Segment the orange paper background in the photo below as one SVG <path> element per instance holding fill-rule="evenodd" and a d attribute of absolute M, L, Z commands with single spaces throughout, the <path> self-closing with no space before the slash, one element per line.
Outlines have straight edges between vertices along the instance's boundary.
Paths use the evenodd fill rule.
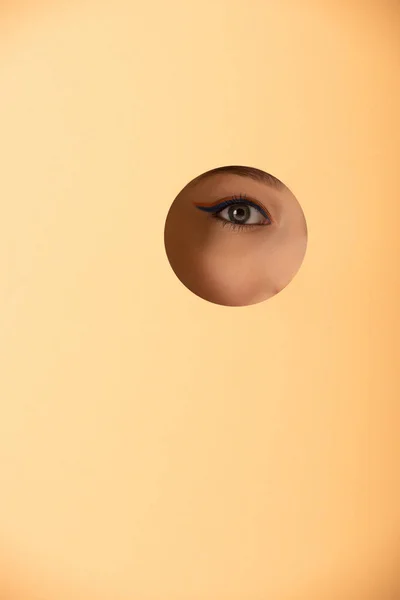
<path fill-rule="evenodd" d="M 234 1 L 228 0 L 142 2 L 91 0 L 67 3 L 2 3 L 0 11 L 0 546 L 0 598 L 7 600 L 181 600 L 396 599 L 399 566 L 400 498 L 398 459 L 399 207 L 400 6 L 397 2 Z M 194 175 L 223 164 L 246 164 L 270 171 L 291 187 L 302 205 L 308 222 L 309 240 L 306 261 L 290 286 L 267 303 L 236 310 L 206 303 L 186 290 L 172 274 L 163 247 L 164 218 L 175 195 Z"/>

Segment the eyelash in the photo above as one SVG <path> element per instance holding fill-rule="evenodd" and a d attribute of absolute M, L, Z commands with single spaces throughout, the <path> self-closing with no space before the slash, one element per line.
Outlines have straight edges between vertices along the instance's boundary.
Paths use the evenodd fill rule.
<path fill-rule="evenodd" d="M 264 226 L 268 226 L 272 223 L 272 219 L 268 212 L 256 203 L 247 199 L 245 195 L 239 194 L 239 196 L 234 196 L 231 198 L 220 203 L 209 209 L 211 213 L 210 215 L 212 219 L 217 219 L 220 225 L 224 227 L 228 227 L 232 230 L 239 231 L 247 231 Z M 244 224 L 234 223 L 221 218 L 218 215 L 226 208 L 231 205 L 240 204 L 240 203 L 250 206 L 257 210 L 262 216 L 268 220 L 268 223 L 250 224 Z"/>

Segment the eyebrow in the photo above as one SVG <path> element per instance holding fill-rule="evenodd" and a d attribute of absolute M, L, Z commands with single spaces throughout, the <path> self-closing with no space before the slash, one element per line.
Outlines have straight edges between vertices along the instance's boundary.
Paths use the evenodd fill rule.
<path fill-rule="evenodd" d="M 226 166 L 215 168 L 204 173 L 192 180 L 188 185 L 190 187 L 212 176 L 220 174 L 226 174 L 237 175 L 242 177 L 246 177 L 280 190 L 287 187 L 279 179 L 272 175 L 259 169 L 251 167 L 232 165 L 234 166 Z"/>

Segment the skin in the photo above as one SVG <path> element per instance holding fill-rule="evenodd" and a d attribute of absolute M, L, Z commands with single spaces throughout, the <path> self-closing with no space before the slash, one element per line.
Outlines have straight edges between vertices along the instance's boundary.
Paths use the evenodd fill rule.
<path fill-rule="evenodd" d="M 281 183 L 278 187 L 245 175 L 217 170 L 187 185 L 174 201 L 168 214 L 165 230 L 165 248 L 172 268 L 177 276 L 186 287 L 199 296 L 214 303 L 229 306 L 244 306 L 259 303 L 275 295 L 288 285 L 300 267 L 305 254 L 307 243 L 307 228 L 303 212 L 298 202 L 290 190 Z M 223 198 L 244 196 L 263 205 L 273 220 L 271 224 L 236 228 L 229 223 L 197 209 L 198 204 L 210 204 Z"/>

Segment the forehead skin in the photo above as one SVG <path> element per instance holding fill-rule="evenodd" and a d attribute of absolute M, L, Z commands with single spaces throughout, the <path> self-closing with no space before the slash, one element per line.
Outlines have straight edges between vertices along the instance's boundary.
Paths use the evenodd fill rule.
<path fill-rule="evenodd" d="M 213 169 L 206 172 L 197 177 L 188 184 L 190 186 L 213 175 L 226 174 L 236 175 L 244 177 L 247 177 L 273 187 L 280 188 L 285 187 L 283 183 L 276 177 L 262 170 L 252 167 L 232 165 L 230 166 L 225 166 Z"/>

